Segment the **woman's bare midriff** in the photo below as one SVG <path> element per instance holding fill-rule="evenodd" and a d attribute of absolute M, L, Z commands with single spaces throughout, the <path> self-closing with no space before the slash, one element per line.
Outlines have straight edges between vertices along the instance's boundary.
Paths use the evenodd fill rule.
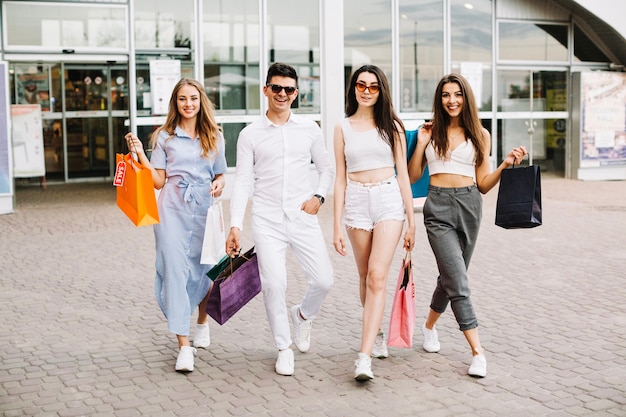
<path fill-rule="evenodd" d="M 388 167 L 389 168 L 384 168 L 362 171 L 349 173 L 348 178 L 352 181 L 358 182 L 364 184 L 371 184 L 380 182 L 392 177 L 395 176 L 395 172 L 394 168 Z"/>
<path fill-rule="evenodd" d="M 475 184 L 474 178 L 455 174 L 436 174 L 430 176 L 430 185 L 445 188 L 455 188 L 471 186 Z"/>

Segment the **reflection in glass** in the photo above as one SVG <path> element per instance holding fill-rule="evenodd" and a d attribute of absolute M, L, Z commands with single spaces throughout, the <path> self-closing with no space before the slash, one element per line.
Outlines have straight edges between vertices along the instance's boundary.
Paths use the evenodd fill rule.
<path fill-rule="evenodd" d="M 203 19 L 203 40 L 202 44 L 205 62 L 241 63 L 252 62 L 258 63 L 259 37 L 259 13 L 258 0 L 232 0 L 226 1 L 204 0 L 203 5 L 204 12 Z"/>
<path fill-rule="evenodd" d="M 542 119 L 538 118 L 531 121 L 527 119 L 498 119 L 498 131 L 501 136 L 499 141 L 498 160 L 502 159 L 511 148 L 522 145 L 532 154 L 533 165 L 540 165 L 544 172 L 554 171 L 563 173 L 565 166 L 565 148 L 567 135 L 566 128 L 567 124 L 564 119 Z M 532 148 L 530 141 L 531 135 L 528 131 L 532 122 Z M 530 158 L 522 161 L 521 165 L 529 165 Z"/>
<path fill-rule="evenodd" d="M 51 65 L 50 69 L 51 79 L 50 104 L 50 112 L 61 112 L 63 107 L 62 99 L 63 91 L 63 87 L 64 83 L 62 65 L 60 63 Z"/>
<path fill-rule="evenodd" d="M 28 46 L 43 50 L 52 49 L 57 52 L 59 48 L 88 48 L 125 50 L 127 46 L 126 33 L 126 10 L 124 5 L 94 5 L 53 3 L 25 2 L 4 2 L 5 15 L 3 20 L 7 25 L 4 32 L 7 36 L 6 40 L 8 47 Z"/>
<path fill-rule="evenodd" d="M 216 110 L 221 111 L 220 113 L 243 113 L 247 110 L 256 110 L 249 113 L 258 113 L 259 105 L 259 89 L 258 66 L 232 65 L 227 65 L 205 64 L 205 78 L 204 83 L 206 91 Z"/>
<path fill-rule="evenodd" d="M 43 64 L 29 63 L 27 64 L 15 64 L 12 66 L 14 78 L 10 79 L 13 84 L 12 89 L 12 98 L 11 102 L 14 104 L 40 104 L 42 112 L 51 111 L 50 76 L 50 64 Z"/>
<path fill-rule="evenodd" d="M 492 75 L 492 4 L 491 0 L 476 0 L 469 3 L 464 0 L 451 0 L 450 10 L 451 14 L 451 70 L 464 76 L 471 85 L 480 111 L 487 111 L 492 109 Z"/>
<path fill-rule="evenodd" d="M 70 111 L 103 111 L 108 109 L 108 85 L 107 70 L 102 68 L 96 69 L 66 69 L 65 84 L 65 110 Z"/>
<path fill-rule="evenodd" d="M 128 118 L 127 116 L 123 117 L 112 117 L 112 127 L 111 136 L 113 139 L 113 156 L 117 153 L 127 153 L 128 151 L 127 143 L 125 139 L 125 134 L 129 132 L 129 127 L 125 123 Z M 145 146 L 144 149 L 148 149 Z"/>
<path fill-rule="evenodd" d="M 504 119 L 498 121 L 499 125 L 499 132 L 502 136 L 499 142 L 500 147 L 499 152 L 500 161 L 513 147 L 524 146 L 532 156 L 534 163 L 538 160 L 544 160 L 546 156 L 545 131 L 545 120 L 513 119 Z M 532 136 L 533 142 L 531 147 L 531 132 L 529 132 L 532 123 Z M 529 159 L 522 162 L 522 165 L 528 165 Z"/>
<path fill-rule="evenodd" d="M 191 48 L 194 18 L 193 13 L 194 9 L 192 0 L 179 0 L 175 1 L 165 0 L 135 0 L 135 45 L 136 49 L 183 48 Z"/>
<path fill-rule="evenodd" d="M 269 30 L 268 34 L 270 50 L 269 62 L 284 62 L 292 65 L 297 64 L 315 63 L 319 65 L 319 0 L 301 0 L 297 2 L 297 12 L 293 7 L 293 3 L 288 0 L 269 0 L 268 5 L 268 16 Z"/>
<path fill-rule="evenodd" d="M 137 137 L 141 140 L 147 156 L 150 158 L 152 150 L 151 141 L 153 135 L 156 131 L 159 126 L 155 125 L 149 126 L 137 126 Z"/>
<path fill-rule="evenodd" d="M 557 71 L 537 71 L 531 72 L 527 70 L 502 70 L 498 72 L 498 111 L 531 111 L 530 100 L 531 94 L 530 87 L 530 74 L 532 74 L 533 103 L 532 111 L 567 111 L 566 92 L 566 73 Z"/>
<path fill-rule="evenodd" d="M 89 177 L 106 177 L 110 175 L 109 156 L 109 137 L 108 118 L 66 118 L 67 138 L 68 178 Z"/>
<path fill-rule="evenodd" d="M 47 179 L 63 179 L 65 155 L 63 145 L 63 124 L 61 119 L 42 119 L 42 124 L 44 143 L 44 148 L 46 173 Z"/>
<path fill-rule="evenodd" d="M 226 2 L 221 1 L 217 3 L 212 0 L 204 0 L 203 28 L 204 68 L 204 86 L 218 113 L 246 113 L 258 114 L 260 107 L 259 97 L 260 93 L 259 86 L 259 9 L 257 0 L 233 0 Z"/>
<path fill-rule="evenodd" d="M 405 112 L 426 111 L 432 111 L 432 97 L 438 82 L 443 72 L 443 7 L 433 7 L 432 0 L 401 0 L 400 5 L 400 18 L 399 22 L 400 36 L 401 94 L 401 111 Z"/>
<path fill-rule="evenodd" d="M 225 151 L 227 163 L 227 166 L 232 167 L 236 166 L 236 152 L 237 142 L 238 136 L 240 132 L 246 125 L 245 123 L 222 123 L 222 129 L 225 141 Z"/>
<path fill-rule="evenodd" d="M 111 110 L 118 111 L 128 110 L 129 107 L 128 100 L 129 91 L 128 86 L 128 73 L 126 69 L 111 69 Z"/>
<path fill-rule="evenodd" d="M 568 61 L 568 25 L 545 24 L 541 24 L 521 22 L 500 22 L 499 27 L 499 43 L 498 60 L 505 60 L 550 61 Z"/>
<path fill-rule="evenodd" d="M 296 108 L 293 112 L 302 113 L 320 113 L 320 81 L 319 66 L 311 66 L 301 65 L 296 67 L 298 75 L 298 95 L 292 106 Z"/>
<path fill-rule="evenodd" d="M 499 142 L 498 156 L 499 160 L 513 147 L 523 145 L 531 152 L 533 160 L 542 165 L 542 169 L 553 169 L 562 171 L 567 137 L 565 120 L 559 117 L 550 117 L 550 112 L 562 112 L 567 111 L 567 72 L 561 71 L 500 70 L 498 74 L 498 110 L 505 113 L 500 116 L 498 132 L 501 136 Z M 508 117 L 507 112 L 513 115 Z M 530 141 L 532 136 L 532 147 Z"/>
<path fill-rule="evenodd" d="M 371 64 L 376 65 L 383 69 L 391 83 L 391 63 L 392 55 L 391 26 L 391 0 L 344 0 L 344 49 L 346 80 L 346 85 L 349 85 L 349 78 L 352 72 L 365 64 Z"/>
<path fill-rule="evenodd" d="M 138 55 L 137 58 L 136 77 L 137 113 L 138 116 L 150 116 L 152 113 L 152 100 L 150 82 L 149 60 L 154 58 L 153 56 L 145 55 Z M 187 58 L 181 61 L 181 77 L 194 78 L 193 73 L 193 63 Z M 175 59 L 181 59 L 179 57 Z"/>
<path fill-rule="evenodd" d="M 319 28 L 319 0 L 304 0 L 297 2 L 297 13 L 289 0 L 269 0 L 268 5 L 268 17 L 269 63 L 284 62 L 294 66 L 298 73 L 299 95 L 292 105 L 294 112 L 303 113 L 320 113 L 319 100 L 320 95 L 319 82 L 320 39 Z"/>
<path fill-rule="evenodd" d="M 138 116 L 150 116 L 152 105 L 150 91 L 150 76 L 149 65 L 138 64 L 136 70 L 136 78 L 137 110 Z"/>

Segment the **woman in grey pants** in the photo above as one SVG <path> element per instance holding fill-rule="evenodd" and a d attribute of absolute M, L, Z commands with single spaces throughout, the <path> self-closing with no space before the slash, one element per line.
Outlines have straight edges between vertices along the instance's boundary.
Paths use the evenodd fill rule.
<path fill-rule="evenodd" d="M 458 74 L 450 74 L 441 79 L 436 89 L 433 106 L 433 120 L 422 125 L 419 130 L 417 147 L 409 163 L 408 169 L 411 183 L 420 179 L 427 163 L 430 177 L 429 193 L 423 209 L 424 221 L 429 241 L 437 262 L 439 273 L 436 287 L 432 296 L 428 317 L 422 327 L 424 338 L 423 348 L 429 352 L 438 352 L 440 348 L 435 323 L 450 303 L 457 322 L 472 350 L 473 359 L 467 374 L 477 377 L 486 377 L 486 359 L 478 335 L 478 324 L 470 298 L 467 271 L 478 235 L 482 214 L 482 196 L 498 183 L 502 171 L 514 163 L 519 163 L 527 152 L 523 146 L 512 149 L 495 171 L 491 172 L 488 158 L 491 148 L 490 134 L 481 124 L 473 92 L 467 80 Z"/>

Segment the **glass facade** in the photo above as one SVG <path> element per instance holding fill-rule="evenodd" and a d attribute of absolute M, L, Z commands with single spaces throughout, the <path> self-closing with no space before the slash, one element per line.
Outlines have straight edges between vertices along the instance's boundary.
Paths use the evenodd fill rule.
<path fill-rule="evenodd" d="M 435 90 L 437 84 L 443 73 L 443 42 L 444 14 L 443 3 L 433 4 L 433 0 L 402 0 L 399 6 L 399 53 L 401 85 L 400 112 L 429 112 L 432 108 L 432 94 Z"/>
<path fill-rule="evenodd" d="M 550 161 L 550 169 L 560 171 L 564 168 L 561 158 L 565 146 L 567 122 L 564 116 L 567 112 L 567 71 L 501 70 L 498 74 L 499 107 L 497 111 L 502 112 L 498 122 L 500 138 L 499 155 L 505 154 L 507 150 L 515 146 L 524 145 L 528 149 L 532 159 L 542 161 Z M 548 168 L 545 163 L 543 168 Z"/>
<path fill-rule="evenodd" d="M 471 84 L 480 110 L 485 111 L 492 110 L 492 91 L 491 87 L 492 75 L 492 23 L 493 19 L 492 6 L 492 0 L 475 0 L 470 3 L 464 0 L 450 0 L 450 33 L 451 55 L 451 71 L 465 76 Z"/>
<path fill-rule="evenodd" d="M 297 4 L 297 14 L 289 5 L 294 4 L 287 0 L 272 0 L 267 2 L 267 36 L 269 49 L 268 54 L 268 63 L 279 62 L 289 63 L 295 67 L 299 77 L 298 81 L 299 93 L 292 106 L 294 112 L 301 113 L 320 114 L 320 47 L 319 0 L 300 0 Z"/>
<path fill-rule="evenodd" d="M 260 107 L 259 61 L 260 56 L 259 23 L 259 9 L 257 0 L 236 0 L 217 3 L 211 0 L 204 0 L 203 33 L 204 79 L 205 88 L 217 111 L 223 114 L 258 114 Z"/>
<path fill-rule="evenodd" d="M 510 22 L 508 21 L 499 23 L 499 46 L 498 57 L 500 61 L 511 60 L 521 61 L 556 62 L 562 63 L 568 61 L 568 25 L 558 24 L 535 23 L 523 22 Z"/>
<path fill-rule="evenodd" d="M 344 67 L 347 76 L 364 64 L 370 64 L 377 65 L 386 72 L 391 82 L 392 64 L 392 0 L 344 0 L 344 38 L 343 42 L 345 62 Z"/>
<path fill-rule="evenodd" d="M 134 21 L 135 48 L 140 51 L 153 50 L 166 50 L 176 48 L 191 48 L 194 30 L 193 0 L 178 0 L 174 2 L 167 0 L 135 0 Z"/>
<path fill-rule="evenodd" d="M 115 152 L 124 152 L 122 134 L 133 126 L 147 145 L 153 130 L 165 120 L 154 108 L 150 62 L 165 59 L 180 61 L 180 76 L 202 79 L 226 138 L 228 166 L 234 168 L 237 137 L 242 128 L 259 116 L 266 106 L 262 91 L 267 65 L 278 61 L 292 64 L 299 73 L 299 96 L 292 110 L 322 123 L 326 103 L 333 99 L 343 102 L 345 92 L 325 88 L 324 72 L 331 68 L 343 67 L 344 86 L 353 70 L 366 63 L 382 67 L 392 83 L 396 109 L 404 120 L 418 123 L 431 117 L 432 96 L 439 78 L 449 71 L 464 74 L 474 89 L 484 125 L 493 133 L 493 163 L 500 161 L 505 150 L 518 142 L 532 145 L 534 160 L 562 170 L 569 135 L 567 131 L 569 77 L 573 67 L 583 65 L 588 69 L 607 69 L 609 61 L 606 46 L 568 15 L 530 18 L 521 4 L 516 18 L 515 3 L 503 0 L 503 17 L 498 16 L 498 0 L 340 0 L 301 0 L 295 5 L 287 0 L 136 0 L 131 3 L 119 0 L 108 2 L 42 2 L 2 1 L 3 52 L 10 55 L 11 104 L 39 103 L 42 109 L 47 173 L 62 180 L 112 176 Z M 342 50 L 341 61 L 325 60 L 321 46 L 325 36 L 333 39 L 332 47 Z M 340 27 L 328 26 L 321 16 L 336 7 L 344 7 Z M 329 149 L 332 145 L 332 126 L 323 126 Z"/>
<path fill-rule="evenodd" d="M 126 35 L 127 31 L 126 6 L 120 5 L 44 3 L 19 1 L 2 1 L 3 16 L 4 50 L 56 51 L 63 49 L 67 51 L 87 50 L 91 48 L 104 49 L 111 51 L 126 51 L 128 47 Z"/>

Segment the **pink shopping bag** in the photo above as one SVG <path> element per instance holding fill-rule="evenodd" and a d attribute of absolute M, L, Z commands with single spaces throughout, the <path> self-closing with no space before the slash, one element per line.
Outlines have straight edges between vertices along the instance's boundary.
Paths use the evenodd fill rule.
<path fill-rule="evenodd" d="M 412 270 L 411 252 L 407 251 L 402 263 L 402 267 L 399 273 L 396 289 L 394 295 L 389 327 L 388 338 L 388 346 L 404 348 L 411 348 L 414 331 L 415 315 L 415 291 Z"/>

